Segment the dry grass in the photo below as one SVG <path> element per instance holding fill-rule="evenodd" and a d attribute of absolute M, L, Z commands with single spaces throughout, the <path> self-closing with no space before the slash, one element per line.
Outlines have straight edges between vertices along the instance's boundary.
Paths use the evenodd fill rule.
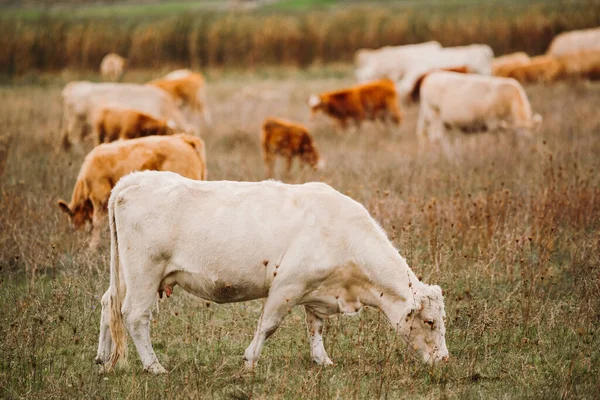
<path fill-rule="evenodd" d="M 70 195 L 83 154 L 59 154 L 60 79 L 40 76 L 41 85 L 18 82 L 0 88 L 4 133 L 13 136 L 0 189 L 0 394 L 6 398 L 143 397 L 182 398 L 395 398 L 406 397 L 499 398 L 594 398 L 600 389 L 600 130 L 600 85 L 573 82 L 527 88 L 535 110 L 546 117 L 538 138 L 528 143 L 508 135 L 489 134 L 456 138 L 457 160 L 448 160 L 438 148 L 429 147 L 419 152 L 415 136 L 416 107 L 406 110 L 407 120 L 395 133 L 372 125 L 348 135 L 338 135 L 324 117 L 311 122 L 305 101 L 311 91 L 333 89 L 351 82 L 349 68 L 344 78 L 328 72 L 329 77 L 284 70 L 265 76 L 210 73 L 210 97 L 216 124 L 205 132 L 210 180 L 261 180 L 264 173 L 258 142 L 260 122 L 269 114 L 305 122 L 311 129 L 328 168 L 319 173 L 294 169 L 290 181 L 322 180 L 362 202 L 379 221 L 418 275 L 444 288 L 449 319 L 447 341 L 452 358 L 450 363 L 431 369 L 408 358 L 382 315 L 370 309 L 353 318 L 336 318 L 326 322 L 325 345 L 336 366 L 324 369 L 311 364 L 302 310 L 295 310 L 268 342 L 256 373 L 242 370 L 242 353 L 252 338 L 262 302 L 207 306 L 177 289 L 174 296 L 163 301 L 152 332 L 154 347 L 170 374 L 164 378 L 145 375 L 131 345 L 129 368 L 107 376 L 98 376 L 94 362 L 100 313 L 99 298 L 108 286 L 108 245 L 97 254 L 86 251 L 86 235 L 71 232 L 55 201 Z M 269 100 L 240 96 L 241 87 L 249 87 Z M 144 81 L 150 75 L 134 75 L 134 80 Z"/>

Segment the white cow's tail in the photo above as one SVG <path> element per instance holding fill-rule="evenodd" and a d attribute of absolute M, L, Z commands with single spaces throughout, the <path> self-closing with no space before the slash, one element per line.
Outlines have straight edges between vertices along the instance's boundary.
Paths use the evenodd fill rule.
<path fill-rule="evenodd" d="M 113 350 L 108 365 L 108 371 L 111 371 L 119 360 L 126 361 L 127 351 L 127 340 L 124 322 L 122 312 L 122 295 L 120 291 L 121 282 L 120 277 L 119 252 L 115 209 L 115 205 L 117 194 L 113 190 L 113 195 L 110 197 L 108 210 L 109 214 L 110 235 L 111 241 L 110 288 L 110 331 L 113 343 Z"/>

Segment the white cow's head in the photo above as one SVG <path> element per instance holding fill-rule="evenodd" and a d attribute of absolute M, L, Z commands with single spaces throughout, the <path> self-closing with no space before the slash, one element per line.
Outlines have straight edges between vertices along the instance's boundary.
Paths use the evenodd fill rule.
<path fill-rule="evenodd" d="M 432 363 L 440 361 L 445 361 L 449 358 L 449 354 L 445 340 L 445 319 L 446 317 L 441 287 L 434 285 L 419 285 L 418 289 L 413 291 L 415 295 L 409 301 L 410 306 L 407 308 L 404 319 L 401 323 L 400 332 L 407 342 L 409 347 L 419 353 L 427 363 Z"/>

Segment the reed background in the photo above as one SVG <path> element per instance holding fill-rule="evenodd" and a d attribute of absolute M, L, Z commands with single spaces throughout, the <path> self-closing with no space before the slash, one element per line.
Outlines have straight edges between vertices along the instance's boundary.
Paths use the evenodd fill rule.
<path fill-rule="evenodd" d="M 376 2 L 360 5 L 356 2 L 331 1 L 317 2 L 295 0 L 274 3 L 250 11 L 225 9 L 214 2 L 192 2 L 160 3 L 153 5 L 112 5 L 39 9 L 3 7 L 0 21 L 0 73 L 5 75 L 22 74 L 35 70 L 85 69 L 96 70 L 103 56 L 111 50 L 127 57 L 131 68 L 153 68 L 169 64 L 173 66 L 248 68 L 276 65 L 303 67 L 335 62 L 351 62 L 356 49 L 438 40 L 445 46 L 487 42 L 498 55 L 519 50 L 534 54 L 543 53 L 554 36 L 562 31 L 600 26 L 600 2 L 596 0 L 552 1 L 502 1 L 481 3 L 472 1 Z M 191 7 L 204 4 L 202 9 Z M 315 9 L 314 4 L 322 4 Z"/>

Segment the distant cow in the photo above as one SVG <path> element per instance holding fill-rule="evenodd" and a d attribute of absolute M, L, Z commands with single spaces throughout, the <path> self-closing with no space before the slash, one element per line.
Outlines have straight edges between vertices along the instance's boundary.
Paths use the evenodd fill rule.
<path fill-rule="evenodd" d="M 465 70 L 470 73 L 485 75 L 492 75 L 493 50 L 488 45 L 478 44 L 473 45 L 444 48 L 428 54 L 409 66 L 403 78 L 398 85 L 398 90 L 399 96 L 402 101 L 409 102 L 415 92 L 415 88 L 423 77 L 432 72 L 438 70 L 443 70 L 459 72 Z"/>
<path fill-rule="evenodd" d="M 176 133 L 175 126 L 172 121 L 165 121 L 135 110 L 107 107 L 103 107 L 98 110 L 93 118 L 93 127 L 95 143 L 98 144 L 112 142 L 119 139 L 132 139 L 140 137 L 155 135 L 171 135 Z"/>
<path fill-rule="evenodd" d="M 355 75 L 360 82 L 364 82 L 376 79 L 388 78 L 394 80 L 398 80 L 402 78 L 410 66 L 427 56 L 441 49 L 441 43 L 434 41 L 423 43 L 398 46 L 387 46 L 376 50 L 366 49 L 358 50 L 355 54 L 355 61 L 357 69 Z"/>
<path fill-rule="evenodd" d="M 159 79 L 151 81 L 147 84 L 153 85 L 162 89 L 169 93 L 183 111 L 190 115 L 187 117 L 194 121 L 201 117 L 209 125 L 212 119 L 207 103 L 206 86 L 205 80 L 201 74 L 187 69 L 180 69 L 172 72 Z"/>
<path fill-rule="evenodd" d="M 529 101 L 523 87 L 515 80 L 510 78 L 490 77 L 471 74 L 462 74 L 450 72 L 435 72 L 426 77 L 421 87 L 421 103 L 418 122 L 417 135 L 422 138 L 427 137 L 431 140 L 443 139 L 447 128 L 457 128 L 468 131 L 492 129 L 507 126 L 523 132 L 531 132 L 541 121 L 539 114 L 533 115 Z"/>
<path fill-rule="evenodd" d="M 124 177 L 115 187 L 109 199 L 109 217 L 111 233 L 111 284 L 102 298 L 99 343 L 96 361 L 109 371 L 126 355 L 127 331 L 133 339 L 145 371 L 157 374 L 166 372 L 153 350 L 150 338 L 150 317 L 158 293 L 171 294 L 176 286 L 203 299 L 221 303 L 238 302 L 264 298 L 263 309 L 254 338 L 244 354 L 246 367 L 255 368 L 264 343 L 277 329 L 291 310 L 297 305 L 305 308 L 313 361 L 319 364 L 333 364 L 325 350 L 322 337 L 323 319 L 338 314 L 355 314 L 365 305 L 383 312 L 402 341 L 429 363 L 446 360 L 449 356 L 445 340 L 445 309 L 441 287 L 422 283 L 391 243 L 382 229 L 362 205 L 323 183 L 289 185 L 274 181 L 252 182 L 202 182 L 190 180 L 173 173 L 146 171 Z"/>
<path fill-rule="evenodd" d="M 319 155 L 309 131 L 303 126 L 293 122 L 275 118 L 267 118 L 263 123 L 261 135 L 261 145 L 268 178 L 273 176 L 275 157 L 280 156 L 285 158 L 287 162 L 287 171 L 290 171 L 293 159 L 295 157 L 299 158 L 300 162 L 304 163 L 315 169 L 323 163 L 319 161 Z"/>
<path fill-rule="evenodd" d="M 123 75 L 126 62 L 126 59 L 122 57 L 115 53 L 108 53 L 102 60 L 100 66 L 100 72 L 102 77 L 109 80 L 114 81 L 120 81 Z"/>
<path fill-rule="evenodd" d="M 514 78 L 522 83 L 528 83 L 537 82 L 546 83 L 553 82 L 560 78 L 563 72 L 563 66 L 557 59 L 551 56 L 537 56 L 531 58 L 529 62 L 518 65 L 513 65 L 512 68 L 505 71 L 505 76 L 508 77 Z"/>
<path fill-rule="evenodd" d="M 109 83 L 96 83 L 85 81 L 75 81 L 66 85 L 62 91 L 63 103 L 63 127 L 64 131 L 63 146 L 68 149 L 73 141 L 81 141 L 91 133 L 93 119 L 98 109 L 105 107 L 127 108 L 147 114 L 155 118 L 168 121 L 173 126 L 188 133 L 196 133 L 194 127 L 189 125 L 183 115 L 169 95 L 157 87 L 137 84 Z"/>
<path fill-rule="evenodd" d="M 496 76 L 507 77 L 507 72 L 516 66 L 526 64 L 530 62 L 530 57 L 524 52 L 517 52 L 494 58 L 492 66 L 492 75 Z"/>
<path fill-rule="evenodd" d="M 600 27 L 596 28 L 564 32 L 554 37 L 546 53 L 548 55 L 558 57 L 569 53 L 573 53 L 589 51 L 600 51 Z"/>
<path fill-rule="evenodd" d="M 384 122 L 389 120 L 398 125 L 402 119 L 402 115 L 399 108 L 394 83 L 388 79 L 384 79 L 349 88 L 317 95 L 314 94 L 309 97 L 309 104 L 313 117 L 319 110 L 336 120 L 342 128 L 346 128 L 348 120 L 353 120 L 358 127 L 364 120 L 379 120 Z"/>
<path fill-rule="evenodd" d="M 581 51 L 583 52 L 578 52 L 561 55 L 558 59 L 562 67 L 564 74 L 569 77 L 577 78 L 600 79 L 600 51 Z"/>
<path fill-rule="evenodd" d="M 63 211 L 68 214 L 75 229 L 80 229 L 88 222 L 92 222 L 92 239 L 90 245 L 93 249 L 99 244 L 101 229 L 105 222 L 109 195 L 111 190 L 121 177 L 134 171 L 153 170 L 172 171 L 193 179 L 206 179 L 206 167 L 204 143 L 199 138 L 180 134 L 172 136 L 153 136 L 125 141 L 119 141 L 95 147 L 86 157 L 81 167 L 74 189 L 70 205 L 60 199 L 58 204 Z"/>

